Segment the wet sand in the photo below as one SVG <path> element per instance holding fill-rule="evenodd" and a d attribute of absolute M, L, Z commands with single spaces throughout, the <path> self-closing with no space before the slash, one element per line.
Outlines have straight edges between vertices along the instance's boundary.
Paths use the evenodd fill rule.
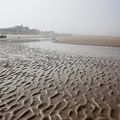
<path fill-rule="evenodd" d="M 72 35 L 74 36 L 64 36 L 56 38 L 56 42 L 62 43 L 75 44 L 86 45 L 105 46 L 116 47 L 120 47 L 120 37 L 110 36 L 78 36 Z"/>
<path fill-rule="evenodd" d="M 38 48 L 29 48 L 25 46 L 9 45 L 1 45 L 0 48 L 0 120 L 119 120 L 120 118 L 120 59 L 113 57 L 99 57 L 76 55 L 71 55 L 66 53 L 54 51 L 46 50 Z"/>

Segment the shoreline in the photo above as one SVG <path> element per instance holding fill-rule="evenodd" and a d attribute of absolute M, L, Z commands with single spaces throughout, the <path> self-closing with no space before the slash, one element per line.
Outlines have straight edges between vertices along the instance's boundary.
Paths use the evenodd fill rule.
<path fill-rule="evenodd" d="M 75 35 L 67 36 L 55 37 L 47 38 L 49 37 L 44 38 L 46 37 L 41 37 L 38 35 L 8 35 L 8 38 L 3 39 L 5 38 L 0 39 L 0 42 L 37 42 L 45 40 L 51 40 L 56 43 L 70 44 L 83 45 L 98 46 L 116 47 L 120 47 L 120 37 L 118 36 L 119 37 L 115 36 L 117 37 L 113 36 L 83 36 Z"/>
<path fill-rule="evenodd" d="M 25 41 L 21 40 L 22 41 L 15 40 L 17 41 L 9 40 L 12 42 L 0 42 L 0 46 L 3 45 L 10 45 L 8 46 L 14 45 L 18 45 L 16 46 L 20 45 L 23 46 L 21 45 L 31 48 L 40 48 L 52 51 L 56 51 L 63 52 L 63 53 L 73 55 L 73 54 L 78 55 L 87 56 L 106 57 L 114 57 L 119 58 L 120 56 L 120 49 L 119 47 L 115 47 L 99 46 L 85 45 L 71 44 L 67 44 L 57 43 L 50 39 L 46 40 L 47 39 L 43 40 L 43 39 L 39 41 L 34 41 L 32 38 L 30 42 L 28 39 L 23 40 Z"/>
<path fill-rule="evenodd" d="M 52 38 L 9 38 L 3 39 L 5 38 L 1 39 L 0 38 L 0 42 L 3 43 L 16 43 L 29 42 L 33 42 L 46 41 L 52 41 L 54 39 Z"/>

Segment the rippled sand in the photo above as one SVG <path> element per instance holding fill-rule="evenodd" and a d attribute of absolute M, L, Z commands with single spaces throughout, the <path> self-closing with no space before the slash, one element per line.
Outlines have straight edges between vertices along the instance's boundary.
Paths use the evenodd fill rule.
<path fill-rule="evenodd" d="M 10 46 L 4 45 L 0 47 L 0 120 L 119 120 L 120 118 L 120 59 L 111 57 L 96 57 L 88 56 L 70 55 L 60 52 L 51 51 L 40 49 L 35 49 L 29 48 L 22 46 Z"/>

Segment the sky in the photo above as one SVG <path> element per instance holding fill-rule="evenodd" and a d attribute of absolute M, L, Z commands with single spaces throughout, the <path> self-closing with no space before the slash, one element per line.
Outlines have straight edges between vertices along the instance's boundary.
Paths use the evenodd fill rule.
<path fill-rule="evenodd" d="M 84 35 L 103 35 L 120 36 L 120 0 L 0 0 L 0 28 L 5 28 L 23 24 L 23 25 L 38 29 L 42 31 L 53 31 L 61 33 L 68 33 Z"/>

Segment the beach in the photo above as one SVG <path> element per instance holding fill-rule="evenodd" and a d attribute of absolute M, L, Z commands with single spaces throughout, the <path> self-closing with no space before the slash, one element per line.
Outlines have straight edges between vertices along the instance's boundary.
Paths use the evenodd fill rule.
<path fill-rule="evenodd" d="M 0 46 L 0 120 L 119 120 L 120 118 L 120 57 L 110 56 L 103 57 L 99 55 L 100 56 L 87 55 L 69 54 L 65 52 L 54 50 L 49 50 L 41 48 L 31 48 L 27 46 L 18 44 L 4 44 Z"/>
<path fill-rule="evenodd" d="M 120 47 L 120 37 L 118 36 L 84 36 L 76 35 L 72 35 L 70 36 L 66 36 L 58 37 L 56 38 L 56 42 L 64 43 L 71 44 L 88 45 L 101 46 L 103 46 L 116 47 Z"/>

